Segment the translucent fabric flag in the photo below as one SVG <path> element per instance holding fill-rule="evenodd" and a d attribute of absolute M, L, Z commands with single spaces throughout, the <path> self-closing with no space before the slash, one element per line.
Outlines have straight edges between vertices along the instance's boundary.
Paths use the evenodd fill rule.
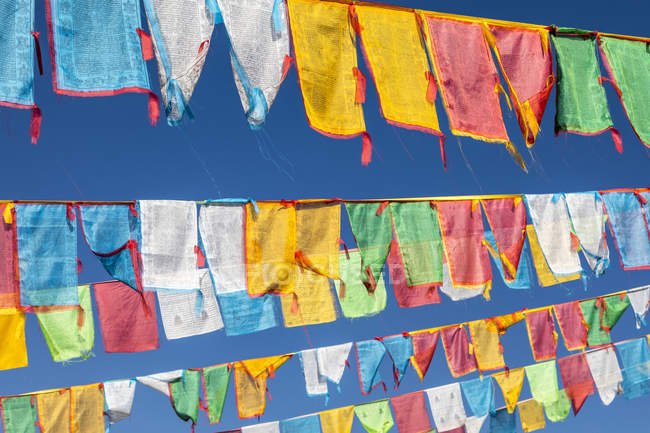
<path fill-rule="evenodd" d="M 393 374 L 395 382 L 395 389 L 398 388 L 410 362 L 410 360 L 413 355 L 413 345 L 411 336 L 397 335 L 398 336 L 386 337 L 381 340 L 386 348 L 388 355 L 393 363 Z"/>
<path fill-rule="evenodd" d="M 495 240 L 499 257 L 504 274 L 506 282 L 513 282 L 518 276 L 519 263 L 522 257 L 522 252 L 525 241 L 525 229 L 527 220 L 526 215 L 526 208 L 521 197 L 509 198 L 486 200 L 481 201 Z"/>
<path fill-rule="evenodd" d="M 200 292 L 172 292 L 158 289 L 157 294 L 161 317 L 167 339 L 179 339 L 213 332 L 224 327 L 212 282 L 208 269 L 200 269 Z M 200 310 L 196 311 L 197 302 L 199 302 Z M 197 299 L 201 295 L 201 302 Z"/>
<path fill-rule="evenodd" d="M 339 256 L 340 270 L 340 274 L 343 285 L 338 281 L 334 281 L 339 301 L 343 315 L 347 318 L 367 317 L 377 314 L 386 308 L 387 295 L 383 276 L 381 273 L 374 292 L 368 293 L 361 276 L 361 253 L 357 250 L 349 250 L 349 253 L 341 252 Z"/>
<path fill-rule="evenodd" d="M 90 385 L 80 386 L 71 388 L 70 403 L 71 407 L 70 432 L 99 433 L 105 432 L 104 423 L 104 415 L 105 401 L 103 389 L 103 383 Z"/>
<path fill-rule="evenodd" d="M 193 425 L 197 423 L 199 410 L 199 404 L 201 388 L 201 370 L 184 370 L 181 378 L 169 383 L 170 394 L 172 405 L 178 417 L 185 421 L 192 420 Z"/>
<path fill-rule="evenodd" d="M 479 371 L 483 372 L 505 368 L 506 365 L 503 356 L 503 347 L 500 342 L 499 337 L 499 331 L 493 320 L 479 320 L 468 323 L 469 328 L 475 353 Z"/>
<path fill-rule="evenodd" d="M 305 381 L 306 392 L 308 396 L 312 397 L 313 396 L 328 395 L 327 379 L 319 373 L 317 358 L 317 349 L 307 349 L 309 350 L 304 350 L 299 353 Z"/>
<path fill-rule="evenodd" d="M 344 344 L 322 347 L 317 348 L 317 361 L 319 374 L 331 382 L 338 385 L 344 372 L 345 368 L 348 364 L 347 360 L 353 343 L 344 343 Z"/>
<path fill-rule="evenodd" d="M 34 397 L 30 395 L 20 397 L 4 398 L 0 400 L 0 405 L 2 413 L 3 432 L 7 433 L 36 433 L 36 426 L 38 419 L 38 415 Z"/>
<path fill-rule="evenodd" d="M 109 381 L 103 383 L 107 415 L 111 424 L 118 422 L 130 416 L 135 393 L 136 383 L 134 379 L 119 380 Z"/>
<path fill-rule="evenodd" d="M 491 378 L 488 376 L 462 382 L 460 383 L 463 394 L 471 410 L 474 417 L 480 418 L 495 410 L 494 406 L 493 384 Z"/>
<path fill-rule="evenodd" d="M 571 222 L 563 196 L 555 194 L 526 194 L 525 198 L 539 243 L 542 251 L 550 269 L 555 276 L 559 278 L 574 275 L 583 271 L 572 236 Z"/>
<path fill-rule="evenodd" d="M 431 424 L 425 403 L 425 397 L 423 391 L 396 396 L 390 398 L 390 402 L 393 408 L 396 426 L 399 433 L 417 433 L 428 432 L 432 430 Z"/>
<path fill-rule="evenodd" d="M 485 285 L 470 289 L 463 287 L 457 287 L 453 285 L 450 274 L 448 264 L 446 261 L 443 265 L 443 284 L 439 289 L 453 301 L 457 301 L 469 299 L 482 295 L 485 295 L 485 290 L 491 286 L 491 280 Z"/>
<path fill-rule="evenodd" d="M 426 391 L 429 402 L 429 406 L 437 429 L 442 432 L 455 429 L 464 425 L 466 419 L 466 415 L 464 407 L 459 382 L 428 389 Z"/>
<path fill-rule="evenodd" d="M 346 203 L 345 207 L 357 245 L 361 254 L 361 279 L 370 293 L 375 290 L 390 249 L 392 236 L 391 219 L 391 212 L 386 210 L 386 203 Z"/>
<path fill-rule="evenodd" d="M 490 433 L 516 433 L 516 418 L 514 413 L 508 412 L 507 408 L 501 408 L 490 414 Z"/>
<path fill-rule="evenodd" d="M 639 397 L 644 395 L 650 393 L 650 350 L 648 346 L 648 342 L 646 338 L 641 338 L 616 344 L 616 349 L 620 357 L 622 368 L 622 374 L 623 378 L 622 387 L 626 398 L 630 399 Z"/>
<path fill-rule="evenodd" d="M 91 354 L 94 343 L 95 330 L 90 291 L 90 286 L 79 286 L 78 291 L 79 303 L 80 305 L 78 309 L 43 312 L 36 313 L 43 334 L 53 359 L 56 363 L 78 358 L 87 359 Z"/>
<path fill-rule="evenodd" d="M 624 270 L 650 269 L 650 229 L 644 215 L 644 209 L 642 205 L 650 198 L 650 192 L 620 191 L 622 192 L 610 192 L 601 194 L 606 208 L 610 229 L 614 236 L 616 246 L 618 250 L 622 264 Z"/>
<path fill-rule="evenodd" d="M 354 419 L 354 405 L 321 412 L 319 414 L 321 425 L 322 433 L 350 433 Z"/>
<path fill-rule="evenodd" d="M 595 299 L 580 301 L 581 310 L 586 323 L 589 330 L 587 338 L 588 345 L 591 347 L 599 346 L 611 343 L 610 332 L 614 326 L 628 307 L 630 303 L 626 294 L 612 296 L 600 297 Z"/>
<path fill-rule="evenodd" d="M 202 372 L 203 376 L 204 390 L 204 399 L 207 405 L 207 410 L 210 424 L 221 422 L 222 415 L 226 396 L 231 376 L 231 366 L 228 364 L 214 366 L 203 368 Z"/>
<path fill-rule="evenodd" d="M 489 25 L 489 33 L 486 31 L 486 39 L 494 50 L 502 73 L 508 83 L 509 91 L 523 136 L 528 146 L 532 147 L 540 128 L 540 124 L 552 88 L 554 83 L 553 66 L 548 30 L 542 27 L 514 25 Z"/>
<path fill-rule="evenodd" d="M 555 324 L 552 313 L 552 307 L 548 307 L 543 309 L 527 312 L 525 312 L 528 335 L 534 359 L 538 362 L 554 358 L 556 356 L 557 342 L 557 334 L 555 330 Z"/>
<path fill-rule="evenodd" d="M 650 78 L 647 73 L 650 63 L 647 54 L 647 40 L 636 40 L 598 35 L 603 61 L 611 79 L 615 83 L 617 92 L 635 132 L 639 138 L 646 146 L 650 146 L 650 123 L 645 115 L 650 107 L 647 103 L 650 99 Z"/>
<path fill-rule="evenodd" d="M 368 433 L 386 433 L 393 427 L 394 423 L 390 407 L 389 400 L 387 399 L 355 406 L 354 411 L 355 414 Z"/>
<path fill-rule="evenodd" d="M 527 225 L 526 229 L 527 237 L 530 247 L 534 266 L 537 274 L 538 286 L 545 287 L 576 280 L 581 278 L 581 274 L 577 273 L 576 274 L 563 277 L 556 277 L 550 269 L 542 250 L 533 225 Z"/>
<path fill-rule="evenodd" d="M 20 308 L 20 293 L 18 271 L 18 254 L 16 241 L 16 226 L 15 211 L 13 203 L 0 204 L 0 214 L 8 216 L 0 221 L 0 239 L 0 308 Z"/>
<path fill-rule="evenodd" d="M 17 309 L 0 309 L 0 370 L 6 370 L 15 368 L 26 367 L 28 362 L 25 338 L 25 313 Z"/>
<path fill-rule="evenodd" d="M 281 356 L 253 359 L 235 362 L 235 384 L 239 417 L 243 419 L 263 415 L 266 403 L 267 377 L 274 377 L 275 371 L 289 359 L 293 355 L 281 355 Z"/>
<path fill-rule="evenodd" d="M 485 231 L 485 239 L 487 243 L 488 250 L 497 269 L 507 287 L 513 289 L 531 289 L 531 269 L 529 255 L 530 249 L 527 242 L 525 241 L 520 255 L 518 268 L 514 280 L 509 281 L 506 276 L 503 264 L 498 254 L 496 241 L 491 231 Z"/>
<path fill-rule="evenodd" d="M 355 7 L 361 29 L 361 37 L 366 61 L 379 95 L 382 114 L 390 124 L 402 127 L 431 133 L 442 137 L 434 104 L 437 90 L 437 85 L 430 69 L 426 48 L 422 42 L 422 35 L 418 22 L 419 18 L 414 12 L 367 5 L 359 5 Z"/>
<path fill-rule="evenodd" d="M 279 425 L 280 433 L 321 433 L 319 417 L 316 414 L 288 419 L 281 420 Z"/>
<path fill-rule="evenodd" d="M 377 385 L 384 384 L 379 371 L 379 367 L 384 357 L 386 349 L 383 343 L 377 340 L 364 340 L 355 343 L 355 349 L 357 357 L 357 363 L 362 395 L 368 395 Z"/>
<path fill-rule="evenodd" d="M 443 346 L 445 350 L 447 362 L 451 373 L 453 377 L 458 377 L 471 372 L 476 371 L 477 367 L 476 359 L 474 355 L 474 351 L 470 342 L 466 329 L 463 325 L 456 325 L 440 329 Z"/>
<path fill-rule="evenodd" d="M 150 292 L 139 294 L 122 282 L 104 282 L 93 284 L 93 286 L 104 350 L 109 353 L 124 353 L 139 352 L 158 349 L 159 343 L 157 314 L 155 306 L 155 294 Z"/>
<path fill-rule="evenodd" d="M 142 30 L 140 3 L 132 0 L 85 0 L 83 4 L 72 0 L 50 0 L 47 13 L 54 90 L 57 94 L 86 97 L 105 96 L 131 92 L 149 94 L 149 117 L 152 125 L 158 120 L 160 112 L 158 97 L 151 91 L 147 70 L 144 59 L 148 46 L 139 36 Z"/>
<path fill-rule="evenodd" d="M 586 357 L 583 352 L 578 354 L 558 359 L 557 363 L 559 367 L 562 380 L 567 395 L 571 400 L 574 416 L 578 413 L 588 396 L 595 393 L 594 384 L 587 361 Z"/>
<path fill-rule="evenodd" d="M 425 14 L 429 45 L 432 55 L 432 59 L 452 133 L 458 136 L 468 136 L 481 141 L 505 144 L 508 151 L 523 170 L 527 171 L 525 164 L 519 153 L 510 141 L 503 120 L 499 98 L 499 92 L 504 92 L 480 23 Z"/>
<path fill-rule="evenodd" d="M 560 304 L 557 304 L 553 307 L 564 342 L 567 350 L 571 351 L 585 348 L 587 344 L 588 328 L 579 302 L 577 301 Z"/>
<path fill-rule="evenodd" d="M 605 238 L 605 213 L 603 203 L 600 194 L 596 192 L 590 192 L 586 193 L 572 193 L 564 195 L 566 203 L 571 220 L 572 227 L 579 241 L 580 248 L 592 271 L 598 276 L 602 275 L 609 265 L 609 250 Z"/>
<path fill-rule="evenodd" d="M 546 405 L 544 405 L 546 416 L 551 422 L 556 422 L 563 421 L 567 417 L 571 410 L 571 402 L 566 393 L 565 390 L 558 390 L 556 396 L 556 397 L 553 401 Z"/>
<path fill-rule="evenodd" d="M 227 293 L 219 295 L 219 301 L 221 313 L 226 330 L 226 335 L 230 336 L 248 334 L 257 332 L 274 327 L 278 326 L 278 319 L 275 311 L 274 300 L 272 297 L 250 298 L 246 290 L 242 291 Z"/>
<path fill-rule="evenodd" d="M 247 206 L 245 227 L 247 275 L 248 292 L 251 297 L 259 297 L 266 294 L 289 295 L 294 294 L 296 237 L 296 209 L 293 203 L 267 202 L 258 204 L 260 212 L 255 212 L 252 205 Z"/>
<path fill-rule="evenodd" d="M 558 387 L 556 363 L 554 359 L 553 360 L 535 364 L 524 367 L 525 372 L 531 391 L 532 397 L 545 407 L 558 399 Z"/>
<path fill-rule="evenodd" d="M 307 117 L 311 127 L 328 136 L 340 138 L 350 138 L 362 134 L 364 138 L 364 149 L 362 153 L 362 163 L 367 164 L 370 160 L 371 150 L 363 116 L 362 103 L 365 99 L 365 78 L 359 78 L 356 45 L 356 34 L 350 22 L 349 5 L 313 0 L 288 0 L 289 17 L 296 59 L 296 66 Z"/>
<path fill-rule="evenodd" d="M 523 431 L 526 433 L 542 429 L 546 427 L 543 408 L 535 399 L 530 399 L 517 404 L 519 411 L 520 419 Z"/>
<path fill-rule="evenodd" d="M 393 239 L 387 259 L 387 264 L 392 288 L 398 304 L 402 308 L 407 308 L 440 303 L 441 301 L 439 290 L 439 285 L 427 284 L 409 287 L 405 270 L 404 262 L 397 242 Z"/>
<path fill-rule="evenodd" d="M 149 27 L 153 36 L 152 41 L 157 60 L 159 78 L 163 103 L 169 125 L 175 125 L 180 123 L 186 111 L 191 116 L 188 104 L 202 71 L 209 47 L 215 19 L 204 0 L 185 0 L 169 2 L 162 0 L 144 0 Z"/>
<path fill-rule="evenodd" d="M 170 397 L 169 384 L 170 383 L 181 378 L 183 374 L 183 370 L 174 370 L 171 371 L 153 374 L 146 376 L 139 376 L 135 378 L 140 382 L 145 385 Z"/>
<path fill-rule="evenodd" d="M 58 433 L 71 431 L 71 393 L 70 388 L 67 388 L 41 394 L 37 394 L 37 399 L 40 429 L 42 433 Z"/>
<path fill-rule="evenodd" d="M 420 379 L 422 381 L 428 370 L 437 346 L 438 341 L 439 331 L 430 331 L 428 332 L 421 332 L 412 335 L 413 347 L 413 356 L 411 360 L 412 364 Z"/>
<path fill-rule="evenodd" d="M 77 290 L 77 241 L 76 224 L 68 218 L 68 207 L 64 204 L 15 204 L 16 219 L 21 306 L 67 305 L 79 305 Z"/>
<path fill-rule="evenodd" d="M 278 421 L 273 421 L 275 422 L 271 422 L 246 426 L 242 427 L 241 430 L 242 433 L 280 433 L 280 427 Z"/>
<path fill-rule="evenodd" d="M 596 55 L 596 39 L 593 33 L 576 29 L 557 28 L 551 35 L 555 50 L 556 56 L 558 76 L 557 85 L 557 110 L 555 120 L 555 133 L 568 132 L 584 135 L 597 135 L 609 130 L 611 131 L 618 151 L 622 153 L 623 149 L 620 135 L 614 127 L 608 108 L 605 91 L 599 79 L 600 71 Z"/>
<path fill-rule="evenodd" d="M 484 245 L 484 229 L 481 208 L 477 201 L 469 200 L 458 201 L 436 202 L 445 252 L 452 282 L 455 287 L 476 288 L 488 285 L 492 279 L 492 275 L 489 256 L 487 249 Z"/>
<path fill-rule="evenodd" d="M 424 285 L 428 288 L 441 285 L 443 281 L 442 268 L 443 259 L 442 244 L 437 210 L 432 208 L 432 204 L 428 202 L 409 202 L 407 203 L 391 203 L 390 207 L 397 241 L 409 289 L 414 289 Z"/>
<path fill-rule="evenodd" d="M 641 328 L 641 324 L 646 325 L 645 317 L 647 313 L 650 308 L 650 286 L 646 286 L 627 292 L 627 296 L 633 308 L 635 314 L 636 324 L 637 329 Z"/>
<path fill-rule="evenodd" d="M 606 407 L 612 402 L 616 395 L 623 392 L 622 385 L 623 379 L 614 348 L 609 346 L 599 350 L 586 352 L 586 359 L 601 400 Z"/>
<path fill-rule="evenodd" d="M 35 145 L 39 136 L 42 117 L 40 109 L 35 105 L 33 92 L 34 72 L 34 52 L 36 46 L 36 52 L 40 74 L 42 75 L 43 69 L 38 32 L 35 32 L 34 16 L 35 4 L 33 0 L 18 0 L 14 1 L 3 2 L 3 14 L 0 18 L 0 28 L 4 29 L 3 36 L 0 40 L 0 51 L 5 53 L 5 60 L 7 65 L 20 65 L 20 67 L 8 67 L 3 70 L 0 79 L 3 85 L 0 91 L 0 106 L 22 109 L 32 109 L 32 114 L 30 132 L 32 143 Z"/>
<path fill-rule="evenodd" d="M 189 201 L 159 200 L 143 200 L 138 202 L 141 222 L 142 242 L 141 248 L 143 267 L 143 283 L 145 288 L 152 289 L 191 290 L 198 291 L 200 287 L 199 274 L 197 266 L 197 249 L 198 241 L 197 212 L 195 202 Z"/>
<path fill-rule="evenodd" d="M 254 129 L 261 127 L 272 105 L 284 78 L 288 67 L 287 59 L 290 53 L 289 34 L 285 3 L 273 0 L 251 0 L 244 2 L 233 0 L 217 0 L 229 38 L 232 69 L 239 94 L 249 125 Z"/>
<path fill-rule="evenodd" d="M 335 321 L 337 317 L 334 298 L 329 280 L 339 279 L 339 243 L 341 210 L 339 201 L 331 203 L 296 203 L 296 250 L 295 255 L 298 268 L 294 274 L 294 291 L 298 306 L 297 311 L 294 311 L 294 298 L 286 295 L 280 298 L 283 312 L 285 327 L 291 327 L 324 323 Z"/>
<path fill-rule="evenodd" d="M 491 375 L 500 387 L 507 407 L 510 412 L 514 412 L 521 390 L 525 376 L 525 372 L 524 368 L 519 368 Z"/>

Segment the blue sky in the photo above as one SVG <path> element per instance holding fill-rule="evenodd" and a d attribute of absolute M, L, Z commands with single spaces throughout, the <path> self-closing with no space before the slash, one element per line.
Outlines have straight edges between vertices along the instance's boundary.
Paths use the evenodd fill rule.
<path fill-rule="evenodd" d="M 37 2 L 37 28 L 41 34 L 46 75 L 36 78 L 36 99 L 45 117 L 39 146 L 29 144 L 27 111 L 0 108 L 0 136 L 4 146 L 2 199 L 101 200 L 162 199 L 200 200 L 213 198 L 251 196 L 258 200 L 337 197 L 345 199 L 511 193 L 537 193 L 647 186 L 648 152 L 633 132 L 612 89 L 607 88 L 610 111 L 624 141 L 625 154 L 618 155 L 608 133 L 601 137 L 553 136 L 554 91 L 532 154 L 525 151 L 514 113 L 505 111 L 507 129 L 529 165 L 530 174 L 526 175 L 513 163 L 503 146 L 452 137 L 439 99 L 437 105 L 443 133 L 447 134 L 448 172 L 442 170 L 436 137 L 391 127 L 380 117 L 373 85 L 369 79 L 365 117 L 377 151 L 369 168 L 360 166 L 361 139 L 335 140 L 320 135 L 308 127 L 294 70 L 289 74 L 271 110 L 263 132 L 252 133 L 247 126 L 232 77 L 223 26 L 216 27 L 206 65 L 191 103 L 196 120 L 182 129 L 168 128 L 163 119 L 155 129 L 148 125 L 145 95 L 129 95 L 83 99 L 52 94 L 43 2 Z M 0 394 L 4 395 L 129 377 L 180 368 L 201 367 L 225 362 L 296 351 L 310 347 L 303 328 L 279 328 L 248 336 L 228 337 L 222 332 L 167 342 L 161 326 L 161 349 L 139 354 L 105 354 L 97 328 L 93 359 L 61 366 L 52 361 L 34 316 L 26 320 L 30 367 L 0 373 Z M 442 304 L 405 310 L 399 308 L 390 294 L 386 311 L 376 317 L 308 327 L 309 337 L 316 347 L 514 312 L 522 308 L 542 306 L 627 289 L 648 283 L 649 271 L 622 272 L 614 250 L 612 265 L 603 277 L 590 280 L 586 294 L 580 282 L 526 291 L 512 291 L 495 279 L 491 303 L 478 299 L 454 303 L 445 298 Z M 614 4 L 602 1 L 491 2 L 479 1 L 429 2 L 422 0 L 392 1 L 396 4 L 453 13 L 540 24 L 554 24 L 648 37 L 647 18 L 650 7 L 640 0 Z M 578 430 L 611 431 L 624 426 L 631 431 L 647 429 L 647 397 L 630 401 L 620 396 L 605 409 L 597 396 L 591 396 L 575 420 L 572 414 L 565 422 L 546 425 L 549 431 L 566 432 Z M 263 422 L 325 410 L 323 399 L 307 397 L 297 357 L 281 368 L 269 385 L 271 396 Z M 139 384 L 131 417 L 112 427 L 114 432 L 180 431 L 190 428 L 176 417 L 167 398 Z M 428 374 L 422 384 L 410 369 L 397 393 L 389 387 L 388 397 L 452 382 L 440 345 Z M 523 322 L 502 337 L 507 364 L 516 368 L 533 362 Z M 359 391 L 356 369 L 346 371 L 341 384 L 342 394 L 333 393 L 327 409 L 384 398 L 380 387 L 364 398 Z M 203 414 L 197 432 L 225 430 L 254 422 L 237 419 L 234 392 L 230 389 L 221 425 L 209 426 Z M 81 284 L 109 278 L 80 241 L 80 256 L 84 263 Z M 644 335 L 635 329 L 632 314 L 628 310 L 612 333 L 614 341 Z M 159 92 L 155 61 L 148 64 L 154 91 Z M 350 245 L 354 242 L 344 219 L 343 237 Z M 391 373 L 387 362 L 380 372 L 390 383 Z M 259 147 L 270 153 L 275 164 L 264 157 Z M 568 354 L 560 342 L 558 356 Z M 363 431 L 357 420 L 352 431 Z M 497 392 L 497 405 L 503 405 L 501 394 Z M 530 396 L 526 384 L 521 397 Z"/>

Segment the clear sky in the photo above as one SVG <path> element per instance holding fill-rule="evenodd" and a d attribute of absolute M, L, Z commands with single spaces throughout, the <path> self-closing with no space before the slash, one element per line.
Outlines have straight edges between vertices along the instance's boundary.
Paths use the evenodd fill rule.
<path fill-rule="evenodd" d="M 197 120 L 182 129 L 169 128 L 163 119 L 155 129 L 148 125 L 145 95 L 128 95 L 85 99 L 52 94 L 43 0 L 36 3 L 46 74 L 36 78 L 36 100 L 44 114 L 42 135 L 37 147 L 28 143 L 29 114 L 22 110 L 0 109 L 0 139 L 3 145 L 1 197 L 7 199 L 106 200 L 158 199 L 198 200 L 225 197 L 252 197 L 259 199 L 410 197 L 473 194 L 566 192 L 648 185 L 648 152 L 634 134 L 613 91 L 607 86 L 607 95 L 615 126 L 622 132 L 625 154 L 618 155 L 608 134 L 594 138 L 553 136 L 554 90 L 532 155 L 525 151 L 514 113 L 504 110 L 509 134 L 528 162 L 531 174 L 525 175 L 510 159 L 503 146 L 451 137 L 442 105 L 436 101 L 443 132 L 448 135 L 449 171 L 443 172 L 436 137 L 391 127 L 380 117 L 374 86 L 369 79 L 364 114 L 377 151 L 369 168 L 360 166 L 361 140 L 328 139 L 308 128 L 294 70 L 290 72 L 270 112 L 263 133 L 251 133 L 246 123 L 232 77 L 223 25 L 216 26 L 205 69 L 190 104 Z M 28 368 L 0 372 L 0 395 L 6 395 L 129 377 L 174 369 L 202 367 L 230 361 L 280 354 L 310 348 L 304 328 L 277 328 L 248 336 L 228 337 L 222 332 L 167 342 L 160 326 L 161 348 L 140 354 L 105 354 L 97 327 L 93 359 L 61 366 L 52 361 L 35 317 L 27 317 Z M 587 293 L 579 282 L 525 291 L 509 290 L 496 279 L 489 304 L 480 299 L 454 303 L 443 297 L 443 304 L 401 310 L 390 293 L 386 310 L 376 317 L 307 327 L 313 346 L 324 346 L 492 316 L 626 289 L 649 283 L 650 271 L 622 272 L 611 238 L 612 266 L 601 279 L 590 279 Z M 393 0 L 395 4 L 453 13 L 540 24 L 553 24 L 649 37 L 647 21 L 650 7 L 642 0 L 611 3 L 599 0 L 529 2 L 505 0 L 495 2 L 460 0 L 453 1 Z M 630 402 L 620 395 L 609 407 L 604 407 L 597 396 L 591 396 L 575 420 L 572 414 L 564 423 L 546 424 L 549 432 L 647 430 L 648 396 Z M 268 384 L 272 397 L 262 421 L 282 419 L 326 409 L 323 399 L 306 397 L 299 360 L 295 357 L 282 367 Z M 132 417 L 112 427 L 114 432 L 173 432 L 190 430 L 175 415 L 167 397 L 138 384 Z M 428 374 L 421 384 L 411 368 L 398 391 L 392 391 L 390 365 L 386 361 L 380 372 L 389 385 L 388 397 L 453 382 L 440 344 Z M 502 338 L 508 366 L 517 367 L 533 363 L 524 324 L 520 322 Z M 340 395 L 334 390 L 327 408 L 332 408 L 384 398 L 381 386 L 366 397 L 361 395 L 355 367 L 344 374 Z M 196 432 L 215 432 L 254 422 L 237 418 L 234 391 L 230 388 L 221 425 L 211 426 L 203 414 Z M 80 239 L 80 256 L 85 265 L 79 283 L 110 279 Z M 641 336 L 649 330 L 636 331 L 632 313 L 628 310 L 612 333 L 614 341 Z M 159 92 L 155 61 L 148 64 L 154 91 Z M 342 235 L 349 245 L 354 243 L 345 218 Z M 276 164 L 266 159 L 259 147 L 261 142 Z M 497 406 L 504 405 L 500 391 L 496 391 Z M 568 354 L 560 341 L 558 356 Z M 353 431 L 361 432 L 363 428 L 356 420 Z M 526 384 L 521 398 L 530 396 Z"/>

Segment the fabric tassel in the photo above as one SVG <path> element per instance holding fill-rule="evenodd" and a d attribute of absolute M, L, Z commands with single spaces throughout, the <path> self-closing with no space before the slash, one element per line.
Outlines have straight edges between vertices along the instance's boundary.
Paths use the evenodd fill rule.
<path fill-rule="evenodd" d="M 355 102 L 358 104 L 364 104 L 366 95 L 366 78 L 362 72 L 356 67 L 353 67 L 353 74 L 356 79 L 356 83 Z"/>
<path fill-rule="evenodd" d="M 371 161 L 372 157 L 372 140 L 369 134 L 365 130 L 362 134 L 362 149 L 361 162 L 363 166 L 368 166 Z"/>
<path fill-rule="evenodd" d="M 581 247 L 580 246 L 580 242 L 576 234 L 572 232 L 570 232 L 571 242 L 571 249 L 576 252 L 580 251 Z"/>
<path fill-rule="evenodd" d="M 435 102 L 437 91 L 437 83 L 434 75 L 429 71 L 425 71 L 425 79 L 427 79 L 428 83 L 427 91 L 426 96 L 427 101 L 433 104 Z"/>
<path fill-rule="evenodd" d="M 197 268 L 204 268 L 206 262 L 205 257 L 201 249 L 198 245 L 194 245 L 194 251 L 197 257 Z"/>
<path fill-rule="evenodd" d="M 447 169 L 447 160 L 445 148 L 445 144 L 446 138 L 444 135 L 440 135 L 439 138 L 439 144 L 440 148 L 441 158 L 445 172 Z"/>
<path fill-rule="evenodd" d="M 137 28 L 136 30 L 140 38 L 142 54 L 143 60 L 147 61 L 153 59 L 154 56 L 152 39 L 150 35 L 141 28 Z"/>
<path fill-rule="evenodd" d="M 350 23 L 354 31 L 357 35 L 360 35 L 363 29 L 362 28 L 358 20 L 357 14 L 356 13 L 355 6 L 351 4 L 348 9 L 349 13 L 349 17 Z"/>
<path fill-rule="evenodd" d="M 150 123 L 153 126 L 155 126 L 160 117 L 160 112 L 159 99 L 157 95 L 153 92 L 149 92 L 148 103 L 148 111 Z"/>
<path fill-rule="evenodd" d="M 273 30 L 275 34 L 281 34 L 284 30 L 284 24 L 282 18 L 283 12 L 281 8 L 282 0 L 274 0 L 274 3 L 272 11 L 272 16 L 271 14 L 272 20 Z"/>
<path fill-rule="evenodd" d="M 40 135 L 42 120 L 42 113 L 39 107 L 35 106 L 32 109 L 32 113 L 30 127 L 30 135 L 32 144 L 37 144 L 38 139 Z"/>
<path fill-rule="evenodd" d="M 528 174 L 528 170 L 524 160 L 523 159 L 521 155 L 514 145 L 509 141 L 505 143 L 506 149 L 513 159 L 518 166 L 527 174 Z"/>
<path fill-rule="evenodd" d="M 610 127 L 610 132 L 615 145 L 616 149 L 619 154 L 623 154 L 623 144 L 621 135 L 618 129 L 612 127 L 611 129 Z"/>
<path fill-rule="evenodd" d="M 35 49 L 37 57 L 39 71 L 39 75 L 43 75 L 43 67 L 42 56 L 39 39 L 39 32 L 30 31 L 31 35 L 33 36 L 35 45 Z"/>
<path fill-rule="evenodd" d="M 77 257 L 77 274 L 80 274 L 82 272 L 83 268 L 83 264 L 81 260 Z"/>
<path fill-rule="evenodd" d="M 286 54 L 283 62 L 282 73 L 281 81 L 284 81 L 291 67 L 292 61 L 293 63 L 293 58 Z"/>

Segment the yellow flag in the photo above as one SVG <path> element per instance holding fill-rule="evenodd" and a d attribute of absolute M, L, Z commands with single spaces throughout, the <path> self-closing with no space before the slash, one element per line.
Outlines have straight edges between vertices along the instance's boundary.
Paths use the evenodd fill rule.
<path fill-rule="evenodd" d="M 510 413 L 514 412 L 522 387 L 525 373 L 523 368 L 509 370 L 509 373 L 505 372 L 497 373 L 492 375 L 501 388 L 508 411 Z"/>
<path fill-rule="evenodd" d="M 25 313 L 17 309 L 2 309 L 0 312 L 0 370 L 4 370 L 28 366 L 28 362 L 25 339 Z"/>
<path fill-rule="evenodd" d="M 72 407 L 71 417 L 72 423 L 70 433 L 104 433 L 104 395 L 101 384 L 92 384 L 94 385 L 80 386 L 71 388 L 71 409 Z"/>
<path fill-rule="evenodd" d="M 493 321 L 483 320 L 469 322 L 469 327 L 478 365 L 479 371 L 489 371 L 504 368 L 505 364 L 502 352 L 502 347 L 499 340 L 499 332 Z"/>
<path fill-rule="evenodd" d="M 345 407 L 321 412 L 320 413 L 321 428 L 323 433 L 350 433 L 354 417 L 354 406 Z"/>
<path fill-rule="evenodd" d="M 525 433 L 545 428 L 545 419 L 542 405 L 533 399 L 532 399 L 518 403 L 518 405 L 522 428 Z"/>
<path fill-rule="evenodd" d="M 63 389 L 37 395 L 37 399 L 40 425 L 42 433 L 55 433 L 70 432 L 70 389 Z"/>
<path fill-rule="evenodd" d="M 266 399 L 266 383 L 269 376 L 273 376 L 276 369 L 289 359 L 292 355 L 283 355 L 271 357 L 254 359 L 235 362 L 235 384 L 238 410 L 240 418 L 249 418 L 262 415 L 265 411 Z"/>

